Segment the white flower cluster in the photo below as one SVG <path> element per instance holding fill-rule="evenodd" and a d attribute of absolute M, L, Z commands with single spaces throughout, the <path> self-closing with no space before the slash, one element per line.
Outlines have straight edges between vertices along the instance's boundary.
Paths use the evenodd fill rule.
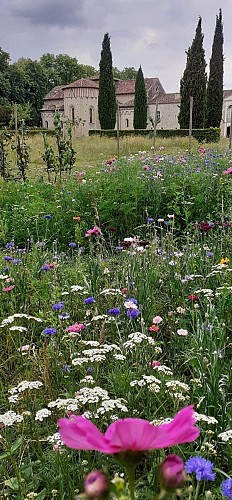
<path fill-rule="evenodd" d="M 104 295 L 109 296 L 107 295 L 113 296 L 118 295 L 122 295 L 122 293 L 120 289 L 111 288 L 109 289 L 105 289 L 100 292 L 99 295 Z"/>
<path fill-rule="evenodd" d="M 216 418 L 195 412 L 194 414 L 196 421 L 203 422 L 205 422 L 210 425 L 210 424 L 214 425 L 212 424 L 216 424 L 219 422 L 216 419 Z"/>
<path fill-rule="evenodd" d="M 14 412 L 15 411 L 9 411 L 4 414 L 0 414 L 0 423 L 1 423 L 5 426 L 11 426 L 15 424 L 13 423 L 18 423 L 23 421 L 23 416 Z"/>
<path fill-rule="evenodd" d="M 155 377 L 153 376 L 142 375 L 142 379 L 140 380 L 135 380 L 130 382 L 130 386 L 132 387 L 137 386 L 141 387 L 144 386 L 148 386 L 149 391 L 158 393 L 159 391 L 160 393 L 160 387 L 161 381 Z"/>
<path fill-rule="evenodd" d="M 41 409 L 37 411 L 35 416 L 35 420 L 38 420 L 42 422 L 44 418 L 48 418 L 51 414 L 52 412 L 46 408 L 42 408 L 44 409 Z"/>
<path fill-rule="evenodd" d="M 169 381 L 165 383 L 165 384 L 167 388 L 166 393 L 167 393 L 173 397 L 175 399 L 182 402 L 187 402 L 185 401 L 189 400 L 189 396 L 185 394 L 190 390 L 190 387 L 186 384 L 182 382 L 175 380 L 173 381 Z"/>
<path fill-rule="evenodd" d="M 78 409 L 79 405 L 77 400 L 72 398 L 68 398 L 66 399 L 62 398 L 58 398 L 57 400 L 49 402 L 48 405 L 49 408 L 52 408 L 63 409 L 67 411 L 75 411 Z"/>
<path fill-rule="evenodd" d="M 87 384 L 94 385 L 95 383 L 95 381 L 91 375 L 87 375 L 86 377 L 81 380 L 80 379 L 80 384 Z"/>
<path fill-rule="evenodd" d="M 21 326 L 13 326 L 8 329 L 11 331 L 19 331 L 21 333 L 28 330 L 26 329 L 28 328 Z"/>
<path fill-rule="evenodd" d="M 58 432 L 54 433 L 54 434 L 47 437 L 47 441 L 52 444 L 54 444 L 60 446 L 64 445 L 63 441 L 61 439 L 59 432 Z"/>
<path fill-rule="evenodd" d="M 127 349 L 133 349 L 138 345 L 145 342 L 151 345 L 155 346 L 156 342 L 153 338 L 144 334 L 140 332 L 134 332 L 136 333 L 129 334 L 128 337 L 129 340 L 124 343 L 123 342 L 123 347 Z M 154 350 L 154 353 L 157 354 L 162 353 L 162 349 L 161 348 L 156 346 Z"/>
<path fill-rule="evenodd" d="M 158 426 L 172 422 L 174 420 L 171 418 L 166 418 L 164 419 L 156 419 L 151 422 L 152 425 L 157 426 Z"/>
<path fill-rule="evenodd" d="M 225 431 L 223 432 L 218 435 L 219 438 L 224 442 L 228 442 L 232 443 L 232 430 L 230 429 L 231 430 Z"/>
<path fill-rule="evenodd" d="M 29 320 L 33 319 L 34 320 L 38 322 L 42 322 L 42 319 L 36 317 L 21 313 L 15 313 L 15 314 L 4 319 L 3 320 L 1 324 L 0 323 L 0 328 L 2 328 L 11 323 L 16 319 L 14 318 L 25 318 Z"/>
<path fill-rule="evenodd" d="M 108 400 L 103 400 L 100 407 L 98 408 L 95 417 L 97 418 L 98 416 L 112 411 L 116 409 L 115 408 L 119 409 L 122 412 L 128 412 L 128 408 L 125 406 L 124 401 L 126 402 L 125 400 L 121 399 L 106 399 Z"/>
<path fill-rule="evenodd" d="M 97 342 L 98 347 L 91 349 L 87 349 L 82 351 L 81 356 L 73 359 L 72 362 L 73 366 L 83 366 L 81 365 L 97 362 L 102 362 L 106 360 L 106 354 L 107 354 L 112 351 L 120 351 L 120 347 L 115 344 L 105 344 L 101 345 Z M 90 345 L 93 345 L 93 341 L 92 344 Z"/>
<path fill-rule="evenodd" d="M 95 403 L 99 402 L 100 398 L 102 400 L 110 399 L 108 395 L 108 391 L 101 388 L 101 387 L 97 386 L 93 388 L 86 387 L 82 388 L 76 393 L 75 397 L 78 401 L 80 404 L 84 405 L 88 403 Z"/>
<path fill-rule="evenodd" d="M 172 370 L 167 366 L 165 365 L 160 365 L 156 366 L 153 366 L 153 370 L 155 370 L 160 373 L 162 373 L 168 376 L 172 376 L 173 374 Z"/>
<path fill-rule="evenodd" d="M 43 383 L 39 381 L 28 381 L 24 380 L 26 381 L 22 381 L 17 385 L 19 386 L 14 387 L 8 391 L 11 395 L 19 394 L 19 393 L 23 392 L 28 389 L 30 390 L 33 389 L 37 389 L 42 386 L 43 386 Z"/>

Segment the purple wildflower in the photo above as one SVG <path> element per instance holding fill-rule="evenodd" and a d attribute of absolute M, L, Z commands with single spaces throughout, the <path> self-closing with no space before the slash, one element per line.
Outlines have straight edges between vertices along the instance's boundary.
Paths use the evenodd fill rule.
<path fill-rule="evenodd" d="M 232 500 L 232 478 L 229 478 L 224 481 L 223 481 L 221 486 L 222 490 L 222 494 L 227 498 L 231 500 Z"/>
<path fill-rule="evenodd" d="M 57 303 L 52 306 L 52 310 L 54 311 L 58 311 L 60 310 L 64 307 L 64 303 L 60 302 L 61 303 Z"/>
<path fill-rule="evenodd" d="M 127 316 L 130 320 L 131 319 L 137 318 L 140 313 L 141 312 L 137 309 L 127 309 Z"/>
<path fill-rule="evenodd" d="M 45 328 L 42 332 L 43 334 L 48 335 L 52 335 L 56 333 L 57 331 L 56 329 L 51 327 L 49 327 Z"/>
<path fill-rule="evenodd" d="M 121 312 L 119 308 L 115 307 L 114 308 L 108 309 L 108 314 L 113 315 L 111 316 L 115 316 L 120 315 L 120 311 Z"/>
<path fill-rule="evenodd" d="M 199 481 L 203 480 L 210 481 L 214 481 L 215 479 L 215 474 L 212 470 L 214 466 L 214 465 L 211 461 L 199 456 L 194 456 L 196 457 L 190 457 L 190 458 L 185 464 L 185 466 L 187 473 L 192 474 L 190 473 L 195 473 L 196 475 L 196 479 Z"/>
<path fill-rule="evenodd" d="M 69 245 L 70 248 L 75 248 L 77 246 L 75 242 L 70 242 Z"/>
<path fill-rule="evenodd" d="M 6 261 L 12 261 L 13 259 L 13 257 L 9 256 L 5 256 L 4 259 Z"/>
<path fill-rule="evenodd" d="M 89 297 L 85 299 L 84 298 L 84 303 L 87 304 L 92 304 L 95 300 L 93 296 L 91 296 Z"/>

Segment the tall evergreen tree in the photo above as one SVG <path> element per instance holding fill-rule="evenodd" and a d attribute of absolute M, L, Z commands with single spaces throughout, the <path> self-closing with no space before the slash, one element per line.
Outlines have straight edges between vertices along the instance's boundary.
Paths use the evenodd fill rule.
<path fill-rule="evenodd" d="M 224 40 L 223 35 L 222 12 L 220 8 L 219 14 L 216 18 L 216 23 L 214 36 L 212 48 L 212 53 L 210 61 L 210 67 L 208 84 L 207 91 L 207 127 L 219 127 L 221 122 L 223 101 L 223 44 Z"/>
<path fill-rule="evenodd" d="M 99 67 L 100 67 L 99 86 L 98 109 L 99 118 L 101 129 L 114 129 L 116 121 L 116 99 L 114 82 L 113 78 L 112 61 L 112 56 L 110 46 L 110 38 L 108 34 L 109 33 L 105 33 L 102 45 L 101 57 Z"/>
<path fill-rule="evenodd" d="M 140 66 L 136 76 L 135 85 L 134 109 L 134 129 L 146 129 L 147 125 L 147 95 L 144 78 L 143 73 L 141 66 Z"/>
<path fill-rule="evenodd" d="M 178 119 L 181 128 L 189 128 L 190 95 L 193 97 L 193 113 L 192 124 L 193 128 L 203 128 L 205 124 L 206 106 L 206 81 L 207 83 L 206 71 L 205 52 L 203 46 L 203 41 L 204 37 L 201 24 L 202 20 L 200 16 L 195 35 L 191 46 L 186 53 L 187 55 L 187 61 L 183 76 L 180 82 L 180 90 L 181 98 L 180 111 Z"/>

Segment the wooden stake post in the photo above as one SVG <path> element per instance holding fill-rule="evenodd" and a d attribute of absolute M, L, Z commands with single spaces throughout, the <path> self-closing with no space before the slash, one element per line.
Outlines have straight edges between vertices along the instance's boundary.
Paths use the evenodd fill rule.
<path fill-rule="evenodd" d="M 189 152 L 191 152 L 192 140 L 192 122 L 193 106 L 193 98 L 191 95 L 190 100 L 190 107 L 189 124 Z"/>
<path fill-rule="evenodd" d="M 156 134 L 157 124 L 157 120 L 158 104 L 158 100 L 156 101 L 155 110 L 154 126 L 153 137 L 153 148 L 155 151 L 156 139 Z"/>
<path fill-rule="evenodd" d="M 119 159 L 120 153 L 120 145 L 119 132 L 120 126 L 119 122 L 120 118 L 119 109 L 119 105 L 117 102 L 116 122 L 117 126 L 117 159 Z"/>

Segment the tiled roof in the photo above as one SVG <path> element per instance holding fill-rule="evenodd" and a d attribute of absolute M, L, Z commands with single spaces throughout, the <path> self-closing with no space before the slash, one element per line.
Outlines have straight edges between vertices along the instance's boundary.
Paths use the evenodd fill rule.
<path fill-rule="evenodd" d="M 44 98 L 44 100 L 49 99 L 63 99 L 64 96 L 62 88 L 64 88 L 61 86 L 55 86 Z"/>
<path fill-rule="evenodd" d="M 225 99 L 231 95 L 232 95 L 232 90 L 224 90 L 223 93 L 223 98 Z"/>
<path fill-rule="evenodd" d="M 90 88 L 99 88 L 97 81 L 95 81 L 89 78 L 82 78 L 78 80 L 63 87 L 64 90 L 68 88 L 77 88 L 81 87 Z"/>
<path fill-rule="evenodd" d="M 162 104 L 180 103 L 181 100 L 180 93 L 164 93 L 158 97 L 158 103 Z M 155 98 L 153 101 L 154 104 L 155 100 Z"/>
<path fill-rule="evenodd" d="M 118 101 L 120 109 L 121 108 L 134 107 L 134 98 L 124 103 L 119 103 L 119 101 Z"/>
<path fill-rule="evenodd" d="M 134 94 L 135 90 L 135 79 L 130 79 L 132 80 L 119 80 L 115 85 L 116 90 L 116 94 L 120 95 L 121 94 Z M 145 83 L 145 87 L 149 95 L 149 91 L 152 90 L 154 95 L 155 92 L 164 92 L 164 90 L 158 78 L 146 78 L 144 79 Z"/>

